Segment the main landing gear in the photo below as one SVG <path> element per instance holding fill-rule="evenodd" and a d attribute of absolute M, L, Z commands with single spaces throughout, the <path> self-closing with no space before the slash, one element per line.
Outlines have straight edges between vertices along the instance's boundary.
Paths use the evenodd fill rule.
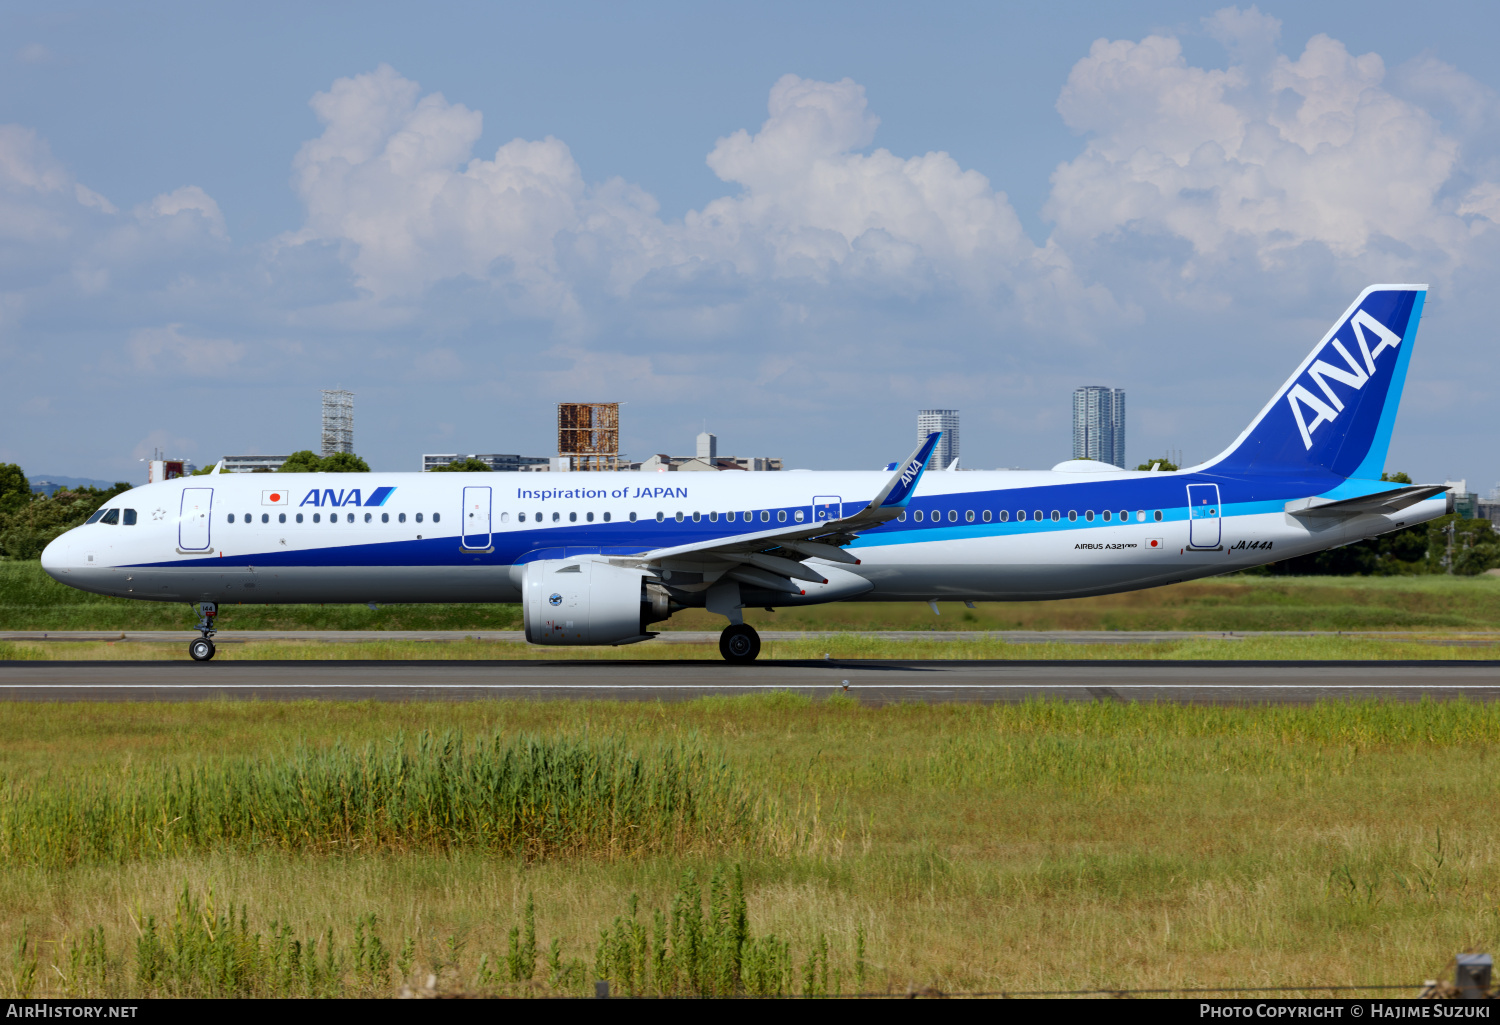
<path fill-rule="evenodd" d="M 191 642 L 189 646 L 189 654 L 193 660 L 202 662 L 213 659 L 216 650 L 211 638 L 216 631 L 215 622 L 217 607 L 215 603 L 202 601 L 199 605 L 200 618 L 196 628 L 202 633 L 202 637 Z"/>
<path fill-rule="evenodd" d="M 721 634 L 719 645 L 721 653 L 725 660 L 734 663 L 748 664 L 758 657 L 761 647 L 761 642 L 757 631 L 749 625 L 744 623 L 727 626 Z"/>

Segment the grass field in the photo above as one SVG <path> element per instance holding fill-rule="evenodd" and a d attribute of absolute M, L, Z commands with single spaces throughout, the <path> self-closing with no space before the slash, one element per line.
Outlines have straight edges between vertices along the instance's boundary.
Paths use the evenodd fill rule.
<path fill-rule="evenodd" d="M 1296 630 L 1500 630 L 1500 577 L 1419 576 L 1374 578 L 1290 577 L 1225 577 L 1105 597 L 1042 602 L 986 603 L 971 611 L 958 603 L 943 603 L 938 617 L 923 603 L 843 603 L 798 610 L 746 610 L 746 620 L 761 629 L 805 630 L 1196 630 L 1219 631 Z M 48 578 L 36 562 L 0 560 L 0 630 L 190 629 L 196 619 L 187 606 L 102 597 L 63 586 Z M 221 605 L 224 629 L 497 630 L 521 628 L 517 605 L 391 605 L 372 610 L 364 605 L 294 606 Z M 656 629 L 679 630 L 719 629 L 724 621 L 702 611 L 689 609 Z"/>
<path fill-rule="evenodd" d="M 601 973 L 625 991 L 1001 990 L 1411 983 L 1437 975 L 1456 950 L 1493 950 L 1500 939 L 1500 843 L 1493 825 L 1499 779 L 1488 759 L 1500 737 L 1500 705 L 1331 703 L 1308 707 L 1192 707 L 1107 703 L 881 707 L 776 695 L 667 705 L 602 703 L 10 705 L 0 717 L 0 844 L 7 868 L 0 889 L 0 989 L 8 994 L 387 993 L 432 971 L 452 990 L 586 993 Z M 594 824 L 565 844 L 546 840 L 549 801 Z M 708 784 L 690 808 L 671 767 L 693 761 Z"/>

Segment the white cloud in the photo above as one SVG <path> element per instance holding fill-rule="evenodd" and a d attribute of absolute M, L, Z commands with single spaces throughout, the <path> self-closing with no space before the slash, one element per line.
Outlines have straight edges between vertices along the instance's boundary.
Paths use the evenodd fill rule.
<path fill-rule="evenodd" d="M 224 218 L 217 202 L 198 186 L 184 186 L 172 192 L 159 195 L 137 212 L 138 217 L 171 218 L 185 213 L 200 217 L 210 234 L 222 238 L 227 237 Z"/>
<path fill-rule="evenodd" d="M 1283 55 L 1219 70 L 1190 66 L 1177 39 L 1153 35 L 1139 42 L 1099 40 L 1072 71 L 1057 105 L 1068 125 L 1088 135 L 1082 154 L 1057 168 L 1046 214 L 1055 221 L 1058 241 L 1069 249 L 1135 235 L 1183 239 L 1192 249 L 1181 269 L 1195 275 L 1218 260 L 1253 253 L 1263 271 L 1278 268 L 1299 247 L 1312 244 L 1352 266 L 1410 271 L 1425 280 L 1454 272 L 1470 252 L 1473 234 L 1449 196 L 1462 158 L 1461 143 L 1426 109 L 1387 90 L 1385 65 L 1377 54 L 1353 55 L 1337 40 L 1318 34 L 1295 60 Z M 1280 25 L 1252 10 L 1217 14 L 1207 27 L 1235 48 L 1264 48 L 1273 42 Z M 1482 185 L 1467 205 L 1476 214 L 1488 209 Z"/>
<path fill-rule="evenodd" d="M 132 331 L 125 346 L 137 371 L 167 378 L 181 376 L 213 377 L 232 367 L 245 355 L 245 345 L 227 339 L 195 337 L 183 332 L 183 324 L 173 323 L 160 327 L 142 328 Z"/>
<path fill-rule="evenodd" d="M 617 179 L 589 185 L 567 146 L 555 138 L 507 141 L 489 160 L 470 156 L 482 129 L 482 114 L 420 89 L 386 65 L 373 72 L 341 80 L 312 100 L 325 132 L 303 146 L 294 163 L 296 188 L 307 207 L 306 224 L 281 243 L 332 242 L 346 247 L 360 284 L 378 299 L 412 299 L 439 282 L 466 279 L 486 284 L 513 310 L 568 319 L 596 302 L 626 300 L 641 288 L 667 290 L 692 307 L 698 300 L 686 293 L 694 280 L 730 272 L 736 289 L 755 292 L 838 281 L 910 297 L 951 288 L 1002 306 L 1036 292 L 1035 312 L 1057 313 L 1056 297 L 1067 294 L 1070 312 L 1108 299 L 1077 284 L 1065 255 L 1055 247 L 1037 247 L 1026 237 L 1006 197 L 977 172 L 963 169 L 945 152 L 902 158 L 882 149 L 866 154 L 879 121 L 868 110 L 863 87 L 847 79 L 832 84 L 786 75 L 771 88 L 768 118 L 755 135 L 743 129 L 719 140 L 706 162 L 740 192 L 711 202 L 677 222 L 662 221 L 655 198 Z"/>

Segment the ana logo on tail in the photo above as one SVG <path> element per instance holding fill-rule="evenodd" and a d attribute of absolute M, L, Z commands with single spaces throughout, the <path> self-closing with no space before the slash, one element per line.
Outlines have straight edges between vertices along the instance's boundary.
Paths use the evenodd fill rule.
<path fill-rule="evenodd" d="M 1306 449 L 1312 448 L 1312 432 L 1323 423 L 1333 423 L 1346 406 L 1330 384 L 1331 380 L 1356 390 L 1362 389 L 1376 370 L 1376 358 L 1386 349 L 1397 349 L 1402 338 L 1377 321 L 1373 316 L 1362 309 L 1351 320 L 1352 330 L 1359 344 L 1362 366 L 1337 337 L 1330 340 L 1331 344 L 1348 368 L 1334 365 L 1319 358 L 1308 368 L 1305 379 L 1317 386 L 1328 401 L 1319 398 L 1301 380 L 1288 391 L 1287 400 Z M 1380 342 L 1371 350 L 1365 331 L 1370 330 Z M 1305 415 L 1308 409 L 1315 414 L 1310 422 Z"/>

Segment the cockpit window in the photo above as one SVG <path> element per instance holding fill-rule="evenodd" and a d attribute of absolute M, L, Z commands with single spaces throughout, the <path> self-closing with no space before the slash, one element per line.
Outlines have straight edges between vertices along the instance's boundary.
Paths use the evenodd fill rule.
<path fill-rule="evenodd" d="M 87 519 L 86 525 L 95 523 L 101 519 L 105 512 L 105 510 L 101 509 L 98 510 Z"/>
<path fill-rule="evenodd" d="M 117 507 L 106 511 L 100 522 L 112 525 L 117 525 L 119 521 L 119 514 L 120 510 Z"/>
<path fill-rule="evenodd" d="M 137 525 L 137 511 L 133 509 L 128 508 L 123 510 L 123 525 Z"/>

